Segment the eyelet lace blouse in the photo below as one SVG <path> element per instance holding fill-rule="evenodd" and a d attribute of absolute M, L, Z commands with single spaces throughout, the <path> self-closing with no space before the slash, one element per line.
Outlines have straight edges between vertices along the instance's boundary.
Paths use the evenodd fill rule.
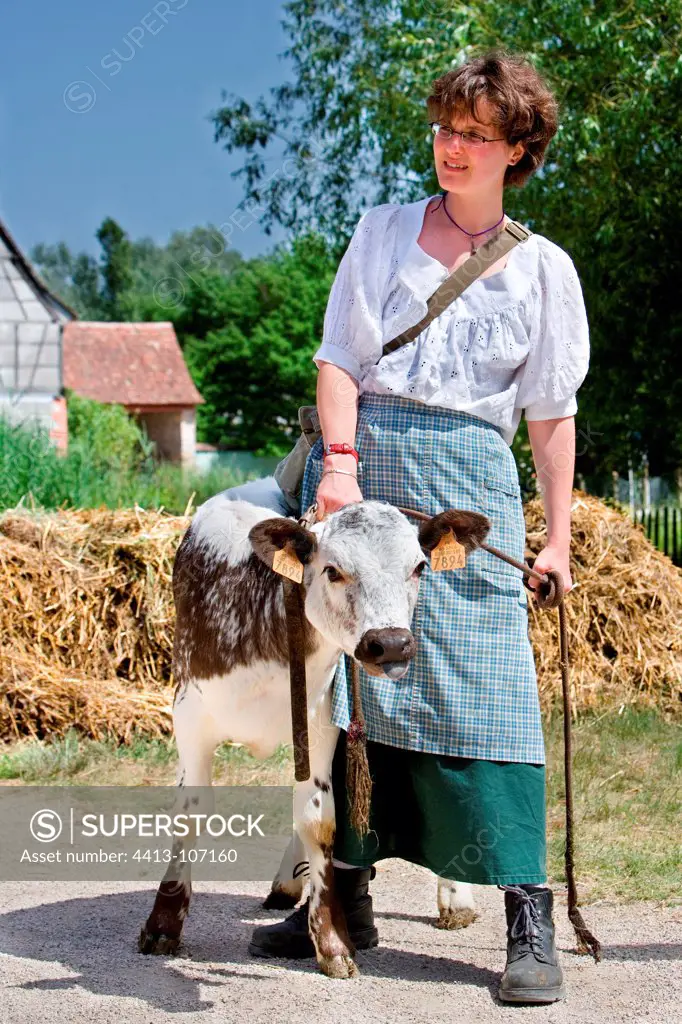
<path fill-rule="evenodd" d="M 577 410 L 576 393 L 586 376 L 589 362 L 589 328 L 580 282 L 572 259 L 561 247 L 537 233 L 508 252 L 505 269 L 475 281 L 411 342 L 382 358 L 382 346 L 427 315 L 427 300 L 448 275 L 448 268 L 424 251 L 418 243 L 429 197 L 410 204 L 381 204 L 363 213 L 337 271 L 326 308 L 322 342 L 313 357 L 317 366 L 326 361 L 345 369 L 358 383 L 360 392 L 399 395 L 423 403 L 467 412 L 497 425 L 510 446 L 524 410 L 527 421 L 573 416 Z"/>

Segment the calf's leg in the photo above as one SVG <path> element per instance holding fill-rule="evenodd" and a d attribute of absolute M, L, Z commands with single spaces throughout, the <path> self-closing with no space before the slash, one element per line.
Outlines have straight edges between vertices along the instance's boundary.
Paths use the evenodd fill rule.
<path fill-rule="evenodd" d="M 457 929 L 466 927 L 474 921 L 479 916 L 476 908 L 471 884 L 438 877 L 437 898 L 439 918 L 435 926 L 445 929 Z"/>
<path fill-rule="evenodd" d="M 344 913 L 335 891 L 332 859 L 335 834 L 335 813 L 331 779 L 331 766 L 339 729 L 329 724 L 330 694 L 326 694 L 322 715 L 323 725 L 319 721 L 311 723 L 314 740 L 310 748 L 310 779 L 295 785 L 294 796 L 294 816 L 296 829 L 304 846 L 309 864 L 310 899 L 309 908 L 309 928 L 319 967 L 329 977 L 345 979 L 356 976 L 359 972 L 353 958 L 355 949 L 349 936 Z"/>
<path fill-rule="evenodd" d="M 174 728 L 178 751 L 178 793 L 173 813 L 198 813 L 211 815 L 214 803 L 211 789 L 213 756 L 217 743 L 213 722 L 203 707 L 200 692 L 190 684 L 176 700 L 173 710 Z M 196 834 L 185 837 L 177 837 L 173 839 L 171 861 L 158 890 L 153 908 L 139 936 L 138 945 L 140 952 L 147 954 L 174 954 L 178 948 L 185 918 L 189 910 L 191 895 L 191 867 L 186 855 L 195 844 Z M 202 787 L 202 796 L 192 793 L 187 787 Z"/>
<path fill-rule="evenodd" d="M 292 838 L 284 854 L 280 865 L 271 886 L 271 890 L 263 904 L 265 909 L 288 909 L 294 907 L 300 901 L 309 866 L 303 845 L 295 828 Z"/>

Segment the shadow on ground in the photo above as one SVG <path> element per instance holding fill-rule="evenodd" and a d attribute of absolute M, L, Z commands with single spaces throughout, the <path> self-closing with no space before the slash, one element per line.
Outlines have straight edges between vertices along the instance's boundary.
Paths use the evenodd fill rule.
<path fill-rule="evenodd" d="M 152 1008 L 174 1013 L 210 1010 L 216 1003 L 201 997 L 200 986 L 251 985 L 283 976 L 318 975 L 315 961 L 262 960 L 249 956 L 247 948 L 254 922 L 275 921 L 280 914 L 263 910 L 260 896 L 195 892 L 179 956 L 166 958 L 138 954 L 137 937 L 153 903 L 154 891 L 140 890 L 53 902 L 0 915 L 0 953 L 50 964 L 49 974 L 65 974 L 21 983 L 19 989 L 68 992 L 77 989 L 100 995 L 135 998 Z M 356 954 L 363 977 L 435 982 L 457 986 L 471 986 L 488 990 L 494 1003 L 500 974 L 469 961 L 472 954 L 470 938 L 468 949 L 457 941 L 451 957 L 433 956 L 383 944 L 377 949 Z M 604 959 L 611 961 L 674 961 L 682 959 L 682 943 L 636 943 L 605 946 Z M 431 923 L 430 918 L 400 914 L 396 917 Z M 504 964 L 504 950 L 500 948 L 500 971 Z M 341 984 L 319 977 L 322 984 Z"/>
<path fill-rule="evenodd" d="M 0 915 L 0 953 L 62 965 L 69 975 L 24 982 L 20 988 L 67 992 L 78 987 L 94 994 L 138 999 L 159 1010 L 171 1012 L 193 1012 L 210 1009 L 214 1003 L 201 999 L 200 985 L 221 985 L 236 977 L 259 982 L 270 978 L 273 967 L 279 972 L 319 973 L 315 961 L 266 960 L 249 956 L 247 947 L 255 921 L 272 922 L 282 915 L 261 910 L 262 897 L 195 892 L 178 957 L 144 956 L 137 951 L 137 938 L 154 900 L 153 890 L 110 894 L 53 902 Z M 471 963 L 383 946 L 378 949 L 356 954 L 362 975 L 488 988 L 493 994 L 500 978 L 496 973 Z"/>

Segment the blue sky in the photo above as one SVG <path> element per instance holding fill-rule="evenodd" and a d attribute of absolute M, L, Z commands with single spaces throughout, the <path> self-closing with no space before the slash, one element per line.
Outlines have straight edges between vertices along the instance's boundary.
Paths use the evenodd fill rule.
<path fill-rule="evenodd" d="M 0 216 L 25 252 L 35 243 L 65 241 L 72 249 L 99 252 L 94 233 L 105 216 L 113 216 L 133 239 L 148 235 L 161 244 L 173 231 L 207 223 L 225 224 L 243 198 L 240 184 L 229 175 L 242 164 L 242 153 L 229 154 L 213 141 L 209 113 L 221 104 L 221 89 L 252 102 L 292 76 L 289 61 L 279 56 L 289 44 L 280 24 L 283 14 L 281 0 L 252 0 L 248 4 L 224 0 L 67 0 L 59 5 L 47 0 L 23 0 L 2 10 L 3 61 L 0 67 Z M 268 237 L 249 216 L 232 235 L 232 244 L 247 258 L 270 250 L 285 234 L 275 231 Z M 267 167 L 274 171 L 278 158 L 274 148 Z"/>

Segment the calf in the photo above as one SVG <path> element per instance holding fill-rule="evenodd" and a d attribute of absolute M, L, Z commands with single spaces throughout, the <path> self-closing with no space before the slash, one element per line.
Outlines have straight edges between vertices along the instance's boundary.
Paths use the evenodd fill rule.
<path fill-rule="evenodd" d="M 331 686 L 341 652 L 356 658 L 369 674 L 398 679 L 406 673 L 416 648 L 410 625 L 426 557 L 444 532 L 452 528 L 468 551 L 484 536 L 489 522 L 481 515 L 453 510 L 436 515 L 415 528 L 395 506 L 374 500 L 348 504 L 310 528 L 271 510 L 221 493 L 200 507 L 181 543 L 174 564 L 173 587 L 177 615 L 173 660 L 176 689 L 173 713 L 179 760 L 178 785 L 210 787 L 212 756 L 217 746 L 227 739 L 244 744 L 256 757 L 267 758 L 280 744 L 292 742 L 287 632 L 281 577 L 271 569 L 277 550 L 294 551 L 303 564 L 302 594 L 304 610 L 303 650 L 305 655 L 310 746 L 310 779 L 294 786 L 294 823 L 310 868 L 310 933 L 322 971 L 332 977 L 346 978 L 358 973 L 343 914 L 334 892 L 332 861 L 335 821 L 330 772 L 338 731 L 331 723 Z M 173 952 L 177 947 L 192 893 L 188 861 L 184 857 L 181 869 L 169 868 L 138 942 L 141 952 Z"/>

